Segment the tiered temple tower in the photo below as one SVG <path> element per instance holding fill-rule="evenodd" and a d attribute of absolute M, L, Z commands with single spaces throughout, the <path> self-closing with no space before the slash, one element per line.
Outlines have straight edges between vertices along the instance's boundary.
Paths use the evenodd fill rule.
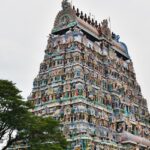
<path fill-rule="evenodd" d="M 62 125 L 62 130 L 67 139 L 70 143 L 67 150 L 139 150 L 146 150 L 150 149 L 150 117 L 147 106 L 147 101 L 143 98 L 140 87 L 136 80 L 136 76 L 133 68 L 133 64 L 128 52 L 127 46 L 119 40 L 119 36 L 111 32 L 106 19 L 99 23 L 71 5 L 67 0 L 63 0 L 62 5 L 62 9 L 56 17 L 53 29 L 48 39 L 48 43 L 45 52 L 44 60 L 40 65 L 40 70 L 38 75 L 34 80 L 32 93 L 29 99 L 33 101 L 35 106 L 33 114 L 45 117 L 50 116 L 60 121 Z"/>

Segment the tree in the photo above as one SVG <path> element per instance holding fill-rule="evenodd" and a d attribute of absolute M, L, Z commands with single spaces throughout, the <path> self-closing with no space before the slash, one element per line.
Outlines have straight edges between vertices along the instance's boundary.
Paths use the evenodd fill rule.
<path fill-rule="evenodd" d="M 44 149 L 51 150 L 62 150 L 66 148 L 67 143 L 64 137 L 60 131 L 59 128 L 60 127 L 59 122 L 55 120 L 50 117 L 45 118 L 39 117 L 34 115 L 28 110 L 32 108 L 32 107 L 31 103 L 21 100 L 23 99 L 21 95 L 20 96 L 20 92 L 12 82 L 5 80 L 0 80 L 0 140 L 4 140 L 8 142 L 7 143 L 2 149 L 3 150 L 7 149 L 8 147 L 17 141 L 21 141 L 24 142 L 25 140 L 28 145 L 30 150 L 46 150 Z"/>

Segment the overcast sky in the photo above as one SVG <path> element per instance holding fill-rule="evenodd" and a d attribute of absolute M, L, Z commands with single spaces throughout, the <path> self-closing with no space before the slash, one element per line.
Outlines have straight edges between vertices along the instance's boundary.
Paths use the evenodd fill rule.
<path fill-rule="evenodd" d="M 52 29 L 55 17 L 61 8 L 61 0 L 0 0 L 0 78 L 5 79 L 12 80 L 22 92 L 23 97 L 26 98 L 30 93 L 32 89 L 32 85 L 34 77 L 38 74 L 39 66 L 42 61 L 44 57 L 44 52 L 47 42 L 47 37 L 51 30 Z M 130 55 L 133 61 L 136 74 L 138 82 L 141 86 L 142 92 L 144 97 L 148 100 L 149 109 L 150 111 L 150 93 L 149 89 L 150 81 L 150 0 L 72 0 L 72 3 L 81 10 L 82 10 L 88 14 L 91 12 L 100 23 L 104 19 L 111 18 L 111 27 L 113 32 L 120 35 L 121 39 L 120 40 L 126 43 L 128 47 Z"/>

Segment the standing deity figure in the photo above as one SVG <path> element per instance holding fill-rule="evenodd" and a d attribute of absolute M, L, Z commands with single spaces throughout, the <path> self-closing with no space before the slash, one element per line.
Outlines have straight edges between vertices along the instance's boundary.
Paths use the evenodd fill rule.
<path fill-rule="evenodd" d="M 108 22 L 105 18 L 105 20 L 103 20 L 101 24 L 102 24 L 102 25 L 101 29 L 103 34 L 107 36 L 109 39 L 111 36 L 111 32 L 108 26 Z"/>

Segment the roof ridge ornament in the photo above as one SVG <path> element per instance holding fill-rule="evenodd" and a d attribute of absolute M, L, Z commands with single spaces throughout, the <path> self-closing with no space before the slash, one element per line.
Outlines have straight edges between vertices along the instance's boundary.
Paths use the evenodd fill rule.
<path fill-rule="evenodd" d="M 63 0 L 62 3 L 62 9 L 64 10 L 72 6 L 71 5 L 68 1 L 69 0 Z"/>

